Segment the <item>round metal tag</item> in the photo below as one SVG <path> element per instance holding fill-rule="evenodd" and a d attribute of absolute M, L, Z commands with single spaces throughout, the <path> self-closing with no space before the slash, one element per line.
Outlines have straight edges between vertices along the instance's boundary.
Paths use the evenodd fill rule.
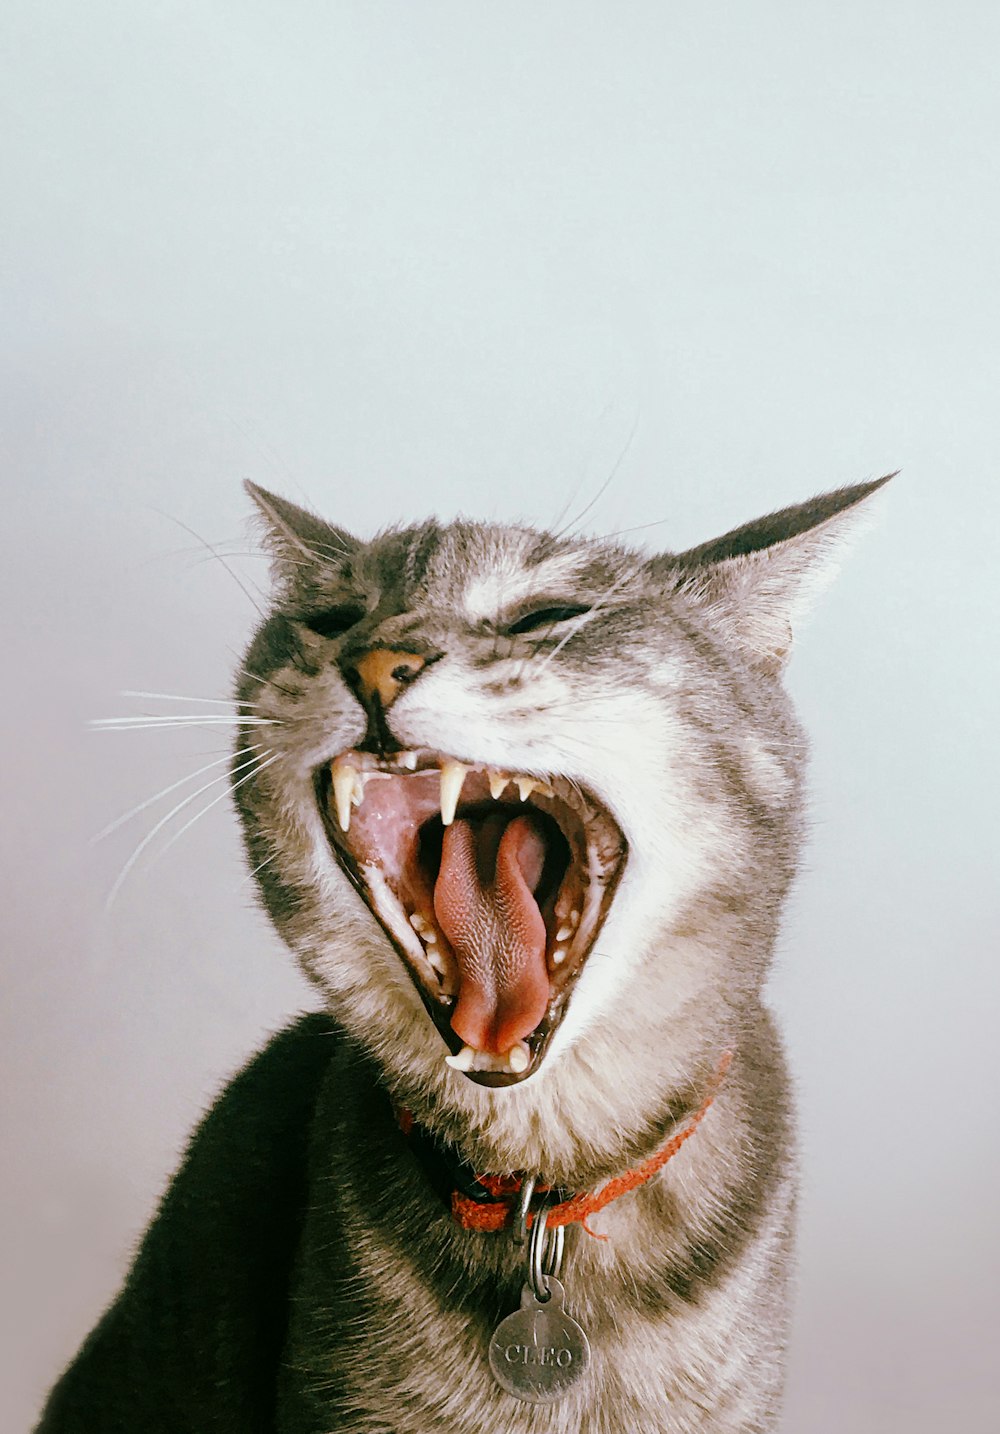
<path fill-rule="evenodd" d="M 490 1365 L 497 1382 L 512 1396 L 531 1403 L 547 1403 L 557 1401 L 586 1373 L 590 1360 L 589 1342 L 583 1328 L 564 1311 L 564 1287 L 555 1277 L 548 1277 L 549 1298 L 542 1303 L 527 1283 L 522 1291 L 521 1308 L 504 1319 L 493 1334 L 489 1350 Z"/>

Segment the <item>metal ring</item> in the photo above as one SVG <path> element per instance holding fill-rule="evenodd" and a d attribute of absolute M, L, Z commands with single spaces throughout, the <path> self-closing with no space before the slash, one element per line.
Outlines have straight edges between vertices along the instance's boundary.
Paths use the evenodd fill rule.
<path fill-rule="evenodd" d="M 522 1179 L 522 1183 L 514 1209 L 512 1227 L 512 1238 L 515 1245 L 520 1246 L 526 1242 L 528 1234 L 527 1216 L 537 1180 L 534 1175 L 525 1175 Z"/>
<path fill-rule="evenodd" d="M 551 1229 L 547 1227 L 548 1211 L 555 1198 L 550 1191 L 535 1215 L 531 1230 L 528 1259 L 528 1277 L 533 1292 L 537 1300 L 543 1303 L 550 1298 L 551 1292 L 548 1282 L 548 1277 L 558 1278 L 562 1263 L 565 1235 L 564 1227 L 560 1226 Z"/>

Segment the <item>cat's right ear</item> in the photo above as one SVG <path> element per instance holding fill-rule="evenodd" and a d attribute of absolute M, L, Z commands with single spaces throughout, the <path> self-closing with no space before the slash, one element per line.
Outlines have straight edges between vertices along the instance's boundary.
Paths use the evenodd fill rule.
<path fill-rule="evenodd" d="M 255 504 L 262 522 L 262 539 L 272 559 L 274 577 L 289 582 L 306 567 L 320 569 L 340 566 L 358 548 L 358 541 L 342 530 L 334 527 L 306 510 L 261 488 L 247 479 L 243 487 Z"/>

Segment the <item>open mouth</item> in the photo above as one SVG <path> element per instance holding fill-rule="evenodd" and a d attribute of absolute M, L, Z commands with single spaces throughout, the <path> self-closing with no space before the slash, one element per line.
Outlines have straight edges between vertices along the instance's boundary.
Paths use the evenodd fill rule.
<path fill-rule="evenodd" d="M 341 753 L 314 774 L 317 796 L 333 852 L 400 954 L 449 1050 L 446 1062 L 480 1084 L 506 1086 L 535 1072 L 605 919 L 626 859 L 627 845 L 621 829 L 597 799 L 566 778 L 528 776 L 472 764 L 423 749 L 380 758 L 356 750 Z"/>

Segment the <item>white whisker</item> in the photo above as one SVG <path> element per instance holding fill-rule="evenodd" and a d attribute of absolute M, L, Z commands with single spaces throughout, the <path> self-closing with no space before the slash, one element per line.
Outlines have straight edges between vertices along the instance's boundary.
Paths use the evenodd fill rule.
<path fill-rule="evenodd" d="M 192 781 L 205 772 L 232 760 L 232 753 L 227 754 L 210 762 L 181 778 L 145 800 L 128 812 L 114 820 L 91 839 L 90 845 L 95 845 L 117 830 L 129 820 L 188 782 Z M 217 780 L 223 780 L 226 774 L 222 774 Z"/>
<path fill-rule="evenodd" d="M 96 730 L 127 730 L 157 727 L 181 727 L 286 725 L 278 719 L 260 717 L 252 715 L 241 716 L 224 714 L 173 714 L 169 715 L 144 715 L 94 719 L 87 725 Z"/>
<path fill-rule="evenodd" d="M 250 871 L 246 874 L 235 889 L 237 892 L 250 881 L 267 865 L 276 859 L 278 852 L 274 851 Z"/>
<path fill-rule="evenodd" d="M 200 810 L 172 835 L 161 849 L 161 855 L 167 851 L 177 840 L 212 808 L 251 778 L 257 776 L 262 771 L 280 758 L 281 753 L 272 754 L 266 761 L 261 761 L 258 765 L 216 797 Z"/>
<path fill-rule="evenodd" d="M 252 671 L 242 666 L 237 666 L 236 671 L 273 688 L 286 696 L 294 698 L 298 695 L 274 680 Z"/>
<path fill-rule="evenodd" d="M 570 640 L 592 616 L 600 612 L 614 592 L 627 582 L 632 580 L 640 569 L 641 563 L 628 569 L 612 584 L 589 610 L 578 618 L 576 622 L 536 670 L 536 675 L 541 674 Z"/>
<path fill-rule="evenodd" d="M 194 538 L 218 560 L 240 588 L 263 620 L 266 614 L 248 588 L 214 545 L 210 543 L 187 524 L 173 515 L 154 508 L 159 515 L 175 523 Z M 257 587 L 258 594 L 262 599 L 266 600 L 265 594 Z"/>
<path fill-rule="evenodd" d="M 608 476 L 590 501 L 578 514 L 552 535 L 554 541 L 577 525 L 596 505 L 613 482 L 632 446 L 639 424 L 641 411 L 638 406 L 627 438 Z"/>
<path fill-rule="evenodd" d="M 234 705 L 257 707 L 263 705 L 258 703 L 246 702 L 233 698 L 226 697 L 214 698 L 192 697 L 175 694 L 169 694 L 128 689 L 120 690 L 119 696 L 130 698 L 170 701 L 185 701 L 199 704 Z"/>
<path fill-rule="evenodd" d="M 199 796 L 213 787 L 215 778 L 184 798 L 159 820 L 145 837 L 139 843 L 126 863 L 112 887 L 105 902 L 105 913 L 110 912 L 116 898 L 129 873 L 145 849 L 170 820 Z M 260 763 L 263 755 L 268 755 L 268 748 L 265 753 L 256 755 L 247 762 L 233 768 L 234 772 L 254 763 Z"/>

